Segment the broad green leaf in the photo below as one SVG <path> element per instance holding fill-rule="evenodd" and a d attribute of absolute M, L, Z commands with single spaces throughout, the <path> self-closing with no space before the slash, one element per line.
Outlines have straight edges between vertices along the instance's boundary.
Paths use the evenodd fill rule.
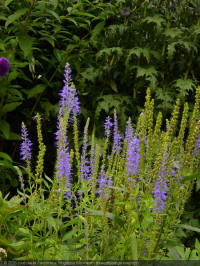
<path fill-rule="evenodd" d="M 32 45 L 33 41 L 31 36 L 30 36 L 25 32 L 21 32 L 17 34 L 19 45 L 21 49 L 24 53 L 24 57 L 26 57 L 30 55 L 32 51 Z"/>
<path fill-rule="evenodd" d="M 5 104 L 3 108 L 2 109 L 1 115 L 2 113 L 2 115 L 15 110 L 18 106 L 22 104 L 22 102 L 15 102 L 11 103 Z"/>
<path fill-rule="evenodd" d="M 24 9 L 17 10 L 16 12 L 8 17 L 5 24 L 5 28 L 6 28 L 12 23 L 18 19 L 25 14 L 26 14 L 29 9 L 28 8 L 24 8 Z"/>
<path fill-rule="evenodd" d="M 45 90 L 46 86 L 45 84 L 39 84 L 37 85 L 27 92 L 28 96 L 27 98 L 29 99 L 36 96 L 41 93 Z"/>

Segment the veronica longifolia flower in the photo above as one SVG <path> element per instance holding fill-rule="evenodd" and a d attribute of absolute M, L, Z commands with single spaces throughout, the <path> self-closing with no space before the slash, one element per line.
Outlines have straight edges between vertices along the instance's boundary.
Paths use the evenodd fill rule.
<path fill-rule="evenodd" d="M 105 189 L 111 186 L 112 186 L 113 183 L 111 179 L 109 178 L 111 177 L 107 177 L 105 173 L 104 169 L 102 169 L 98 179 L 97 182 L 98 180 L 99 187 L 97 191 L 97 192 L 99 195 L 103 195 L 103 191 L 104 193 L 105 198 L 109 199 L 108 198 L 108 190 Z"/>
<path fill-rule="evenodd" d="M 21 136 L 22 142 L 20 146 L 20 151 L 21 159 L 25 161 L 26 162 L 31 160 L 31 148 L 32 144 L 29 138 L 28 137 L 28 132 L 26 127 L 24 123 L 22 123 L 21 130 Z"/>
<path fill-rule="evenodd" d="M 56 170 L 57 168 L 58 183 L 62 183 L 63 182 L 63 178 L 65 179 L 64 182 L 66 191 L 64 191 L 64 197 L 68 199 L 71 197 L 70 186 L 71 188 L 70 180 L 71 182 L 71 169 L 70 156 L 68 148 L 67 136 L 65 135 L 64 128 L 64 121 L 62 115 L 62 111 L 60 111 L 58 117 L 57 126 L 56 139 L 57 153 L 58 151 L 57 157 L 57 161 Z"/>
<path fill-rule="evenodd" d="M 113 131 L 114 137 L 113 135 L 114 142 L 113 147 L 115 152 L 120 151 L 121 151 L 121 138 L 120 133 L 118 128 L 118 124 L 117 115 L 115 111 L 114 113 L 114 133 Z"/>
<path fill-rule="evenodd" d="M 9 60 L 7 58 L 3 57 L 1 57 L 0 60 L 0 76 L 5 76 L 9 70 L 10 66 Z"/>
<path fill-rule="evenodd" d="M 126 125 L 125 134 L 125 139 L 127 139 L 128 143 L 130 143 L 133 137 L 133 128 L 131 124 L 131 119 L 129 118 Z"/>
<path fill-rule="evenodd" d="M 153 193 L 154 199 L 155 208 L 154 211 L 159 211 L 157 212 L 162 213 L 164 210 L 165 204 L 166 199 L 167 201 L 167 191 L 168 187 L 166 182 L 165 180 L 165 176 L 166 178 L 168 171 L 167 173 L 166 168 L 162 162 L 160 169 L 159 174 L 159 175 L 158 179 L 155 185 Z"/>
<path fill-rule="evenodd" d="M 86 181 L 84 180 L 90 181 L 91 179 L 91 166 L 87 156 L 87 149 L 88 143 L 87 145 L 88 138 L 87 127 L 85 127 L 84 134 L 83 144 L 82 148 L 81 161 L 80 163 L 81 169 L 80 168 L 81 173 L 81 177 L 82 181 Z"/>
<path fill-rule="evenodd" d="M 70 156 L 67 145 L 67 141 L 66 140 L 66 145 L 62 145 L 60 148 L 58 155 L 58 163 L 56 167 L 58 171 L 58 177 L 60 180 L 64 180 L 62 179 L 65 178 L 65 186 L 64 197 L 68 199 L 71 197 L 71 191 L 70 193 L 71 183 L 70 185 L 71 177 L 71 169 Z"/>
<path fill-rule="evenodd" d="M 196 145 L 194 152 L 195 157 L 197 157 L 200 146 L 200 135 L 199 135 Z"/>
<path fill-rule="evenodd" d="M 111 122 L 111 118 L 108 116 L 105 121 L 104 126 L 105 133 L 105 137 L 109 137 L 111 132 L 111 127 L 112 129 L 113 123 Z"/>
<path fill-rule="evenodd" d="M 59 95 L 61 96 L 61 107 L 63 114 L 66 106 L 69 114 L 74 114 L 76 115 L 80 113 L 79 98 L 78 100 L 77 92 L 73 84 L 72 85 L 72 80 L 71 73 L 72 71 L 69 64 L 68 62 L 65 66 L 64 81 L 64 85 L 62 90 Z"/>
<path fill-rule="evenodd" d="M 133 182 L 132 177 L 133 175 L 136 176 L 138 175 L 138 170 L 140 157 L 139 150 L 140 141 L 139 137 L 135 137 L 130 141 L 127 152 L 127 171 L 126 175 L 129 177 L 129 181 L 132 182 Z"/>

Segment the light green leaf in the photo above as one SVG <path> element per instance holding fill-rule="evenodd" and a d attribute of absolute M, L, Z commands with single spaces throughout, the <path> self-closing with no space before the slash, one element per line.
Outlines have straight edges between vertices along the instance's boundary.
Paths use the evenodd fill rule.
<path fill-rule="evenodd" d="M 94 210 L 87 208 L 88 211 L 93 215 L 98 216 L 102 216 L 102 217 L 104 216 L 111 219 L 112 220 L 117 223 L 121 226 L 123 226 L 124 223 L 123 220 L 122 220 L 118 217 L 112 213 L 108 212 L 104 212 L 106 213 L 102 212 L 104 211 Z"/>
<path fill-rule="evenodd" d="M 25 14 L 27 14 L 25 13 L 29 10 L 28 8 L 24 8 L 24 9 L 17 10 L 16 12 L 8 17 L 5 24 L 5 28 L 6 28 L 12 23 L 18 19 Z"/>
<path fill-rule="evenodd" d="M 46 86 L 45 84 L 39 84 L 37 85 L 27 92 L 28 96 L 27 98 L 29 99 L 32 98 L 41 93 L 45 90 Z"/>
<path fill-rule="evenodd" d="M 134 232 L 131 236 L 131 248 L 132 256 L 132 260 L 137 261 L 138 260 L 137 247 L 138 249 L 137 245 L 137 241 L 135 233 Z"/>
<path fill-rule="evenodd" d="M 189 225 L 188 225 L 181 224 L 177 226 L 180 227 L 184 229 L 196 232 L 200 232 L 200 228 Z"/>

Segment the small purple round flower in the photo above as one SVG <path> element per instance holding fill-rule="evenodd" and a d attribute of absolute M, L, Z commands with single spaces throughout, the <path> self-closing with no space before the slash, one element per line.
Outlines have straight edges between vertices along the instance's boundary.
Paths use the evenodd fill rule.
<path fill-rule="evenodd" d="M 7 58 L 3 57 L 1 57 L 0 60 L 0 76 L 5 76 L 9 70 L 10 66 L 9 60 Z"/>

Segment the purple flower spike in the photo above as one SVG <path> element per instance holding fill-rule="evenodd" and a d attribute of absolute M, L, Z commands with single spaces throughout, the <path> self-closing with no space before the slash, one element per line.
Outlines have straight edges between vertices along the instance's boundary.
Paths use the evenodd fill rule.
<path fill-rule="evenodd" d="M 128 143 L 130 143 L 132 139 L 133 135 L 133 128 L 131 124 L 131 119 L 129 118 L 126 125 L 125 135 L 125 139 L 127 139 Z"/>
<path fill-rule="evenodd" d="M 114 147 L 114 152 L 121 151 L 121 138 L 118 127 L 118 123 L 117 116 L 116 112 L 114 112 L 114 134 L 113 132 L 114 136 L 114 142 L 113 149 Z"/>
<path fill-rule="evenodd" d="M 157 212 L 162 213 L 164 211 L 165 203 L 165 202 L 167 198 L 167 189 L 168 187 L 166 181 L 162 180 L 164 179 L 159 178 L 156 183 L 155 186 L 153 194 L 154 194 L 154 199 L 155 207 L 154 211 L 159 211 Z"/>
<path fill-rule="evenodd" d="M 195 157 L 197 157 L 200 146 L 200 135 L 199 135 L 196 145 L 194 152 Z"/>
<path fill-rule="evenodd" d="M 10 66 L 9 60 L 7 58 L 3 57 L 1 57 L 0 60 L 0 76 L 5 76 L 9 70 Z"/>
<path fill-rule="evenodd" d="M 162 163 L 160 167 L 159 176 L 157 181 L 155 185 L 153 193 L 154 199 L 155 208 L 154 211 L 159 211 L 157 212 L 161 213 L 164 211 L 165 203 L 166 199 L 167 201 L 167 192 L 168 186 L 165 180 L 165 176 L 166 177 L 168 173 L 165 166 L 163 162 Z"/>
<path fill-rule="evenodd" d="M 112 186 L 113 182 L 110 178 L 111 177 L 107 177 L 105 173 L 104 169 L 102 169 L 98 179 L 97 182 L 98 180 L 99 187 L 97 191 L 98 194 L 102 196 L 104 190 L 104 195 L 107 200 L 109 196 L 108 195 L 108 191 L 105 189 L 107 188 L 111 186 Z"/>
<path fill-rule="evenodd" d="M 31 148 L 32 144 L 29 138 L 28 137 L 28 132 L 26 127 L 24 123 L 22 123 L 21 130 L 21 136 L 22 142 L 20 146 L 20 151 L 21 159 L 26 162 L 27 162 L 27 160 L 31 161 Z"/>
<path fill-rule="evenodd" d="M 64 113 L 65 108 L 67 105 L 68 112 L 69 114 L 73 114 L 78 115 L 80 112 L 79 100 L 77 94 L 77 92 L 75 88 L 72 83 L 72 79 L 71 74 L 72 71 L 68 62 L 65 66 L 64 81 L 63 80 L 64 84 L 62 91 L 58 94 L 61 96 L 61 101 L 60 101 L 62 112 Z"/>
<path fill-rule="evenodd" d="M 113 125 L 112 121 L 111 123 L 111 118 L 108 116 L 105 121 L 104 127 L 105 131 L 105 137 L 109 137 L 111 132 L 111 128 Z"/>
<path fill-rule="evenodd" d="M 129 145 L 127 153 L 127 174 L 125 174 L 129 177 L 129 181 L 132 182 L 134 182 L 131 177 L 132 175 L 136 176 L 138 175 L 138 171 L 140 156 L 139 151 L 140 139 L 138 138 L 133 138 L 129 144 Z"/>

